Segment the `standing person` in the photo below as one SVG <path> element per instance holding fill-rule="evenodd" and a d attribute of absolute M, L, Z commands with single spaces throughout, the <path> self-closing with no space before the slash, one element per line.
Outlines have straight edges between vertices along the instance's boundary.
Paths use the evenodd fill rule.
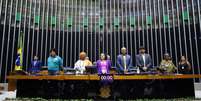
<path fill-rule="evenodd" d="M 85 52 L 81 52 L 79 55 L 79 60 L 75 63 L 74 68 L 76 70 L 76 74 L 84 74 L 85 70 L 86 70 L 85 66 L 92 66 L 92 64 L 90 60 L 88 59 L 87 58 L 87 54 Z"/>
<path fill-rule="evenodd" d="M 97 62 L 97 66 L 98 74 L 109 74 L 110 72 L 111 64 L 110 60 L 107 60 L 105 54 L 103 53 L 101 53 L 100 58 Z"/>
<path fill-rule="evenodd" d="M 124 47 L 122 47 L 121 49 L 121 53 L 122 54 L 118 55 L 117 60 L 117 72 L 121 74 L 127 73 L 132 66 L 132 60 L 130 55 L 128 54 L 127 53 L 127 49 Z"/>
<path fill-rule="evenodd" d="M 51 49 L 50 52 L 50 57 L 49 55 L 47 63 L 48 65 L 48 74 L 51 75 L 55 75 L 59 74 L 60 68 L 63 68 L 63 62 L 62 58 L 57 55 L 57 53 L 56 49 Z"/>
<path fill-rule="evenodd" d="M 111 62 L 111 60 L 107 57 L 109 56 L 107 56 L 103 53 L 100 54 L 100 59 L 98 60 L 96 64 L 97 66 L 98 74 L 100 74 L 105 75 L 110 74 Z M 100 95 L 98 95 L 104 98 L 107 98 L 112 95 L 110 95 L 111 90 L 110 85 L 113 80 L 107 79 L 104 80 L 102 80 L 100 81 L 101 87 L 99 90 L 100 91 Z M 107 76 L 105 77 L 107 78 Z"/>
<path fill-rule="evenodd" d="M 174 73 L 176 69 L 176 66 L 173 64 L 172 59 L 168 53 L 165 53 L 164 55 L 164 59 L 161 61 L 159 69 L 164 72 L 169 73 Z"/>
<path fill-rule="evenodd" d="M 40 60 L 39 60 L 37 56 L 34 56 L 34 59 L 31 63 L 31 68 L 29 68 L 29 72 L 32 74 L 40 72 L 41 68 L 41 64 L 42 64 Z"/>
<path fill-rule="evenodd" d="M 145 53 L 146 51 L 144 47 L 140 47 L 139 49 L 139 53 L 140 54 L 136 55 L 136 66 L 139 67 L 140 71 L 145 72 L 150 70 L 152 66 L 152 60 L 150 54 Z"/>
<path fill-rule="evenodd" d="M 191 74 L 191 65 L 189 61 L 187 60 L 185 56 L 181 56 L 178 67 L 179 73 L 184 74 Z"/>

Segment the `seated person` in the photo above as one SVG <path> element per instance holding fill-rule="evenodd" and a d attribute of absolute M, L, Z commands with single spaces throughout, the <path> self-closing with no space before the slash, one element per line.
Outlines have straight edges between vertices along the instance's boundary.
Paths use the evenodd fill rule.
<path fill-rule="evenodd" d="M 175 65 L 173 64 L 172 59 L 168 53 L 165 53 L 164 55 L 164 59 L 161 61 L 159 69 L 160 71 L 168 73 L 174 73 L 176 69 Z"/>
<path fill-rule="evenodd" d="M 97 66 L 98 74 L 108 74 L 111 72 L 109 71 L 111 67 L 111 63 L 110 60 L 107 60 L 105 54 L 103 53 L 102 52 L 100 56 L 100 60 L 98 60 L 96 64 Z"/>
<path fill-rule="evenodd" d="M 63 62 L 62 58 L 57 55 L 57 53 L 56 49 L 51 49 L 50 53 L 50 57 L 49 55 L 47 62 L 48 68 L 48 74 L 51 75 L 58 75 L 61 68 L 63 68 Z"/>
<path fill-rule="evenodd" d="M 181 56 L 181 59 L 180 59 L 178 67 L 179 73 L 184 74 L 191 74 L 191 65 L 187 59 L 186 60 L 185 56 Z"/>
<path fill-rule="evenodd" d="M 139 49 L 139 53 L 140 54 L 136 55 L 136 66 L 139 67 L 139 68 L 141 72 L 145 72 L 149 71 L 152 67 L 152 60 L 150 55 L 145 53 L 145 51 L 146 51 L 144 47 L 140 47 Z"/>
<path fill-rule="evenodd" d="M 29 71 L 31 74 L 34 73 L 32 74 L 40 72 L 41 68 L 41 62 L 36 55 L 35 57 L 34 55 L 34 59 L 31 63 L 31 68 L 29 68 Z"/>
<path fill-rule="evenodd" d="M 79 60 L 75 63 L 74 68 L 76 70 L 76 74 L 83 74 L 84 73 L 86 69 L 85 70 L 85 66 L 92 66 L 92 65 L 91 61 L 87 60 L 86 57 L 87 56 L 85 52 L 81 52 L 79 56 Z"/>
<path fill-rule="evenodd" d="M 132 60 L 130 55 L 126 53 L 128 52 L 127 51 L 125 47 L 121 48 L 121 53 L 122 54 L 118 55 L 117 60 L 117 72 L 123 74 L 128 72 L 130 68 L 131 66 L 132 68 Z"/>

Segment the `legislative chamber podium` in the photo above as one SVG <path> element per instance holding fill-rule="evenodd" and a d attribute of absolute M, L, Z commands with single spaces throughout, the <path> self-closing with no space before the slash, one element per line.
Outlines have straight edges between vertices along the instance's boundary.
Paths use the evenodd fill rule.
<path fill-rule="evenodd" d="M 154 74 L 135 74 L 122 75 L 112 74 L 105 76 L 101 76 L 96 74 L 76 75 L 66 75 L 63 74 L 54 76 L 46 75 L 11 75 L 7 76 L 9 88 L 7 89 L 12 90 L 17 90 L 17 97 L 39 97 L 49 99 L 93 99 L 125 99 L 148 98 L 165 98 L 188 97 L 194 97 L 194 83 L 193 78 L 201 78 L 201 75 L 193 75 L 189 74 L 184 75 L 178 74 L 168 74 L 164 75 Z M 107 79 L 109 78 L 111 82 L 105 85 L 102 83 L 102 79 Z"/>

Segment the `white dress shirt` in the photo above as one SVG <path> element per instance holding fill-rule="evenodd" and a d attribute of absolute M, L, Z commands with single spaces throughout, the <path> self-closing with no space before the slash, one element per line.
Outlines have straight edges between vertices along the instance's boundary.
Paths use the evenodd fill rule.
<path fill-rule="evenodd" d="M 146 62 L 145 58 L 145 54 L 142 54 L 142 57 L 144 62 L 144 66 L 145 66 L 145 62 Z"/>
<path fill-rule="evenodd" d="M 126 66 L 126 56 L 123 56 L 124 68 L 125 71 L 127 67 Z"/>
<path fill-rule="evenodd" d="M 85 61 L 83 60 L 79 60 L 75 63 L 74 68 L 76 70 L 76 74 L 83 74 L 85 70 Z"/>

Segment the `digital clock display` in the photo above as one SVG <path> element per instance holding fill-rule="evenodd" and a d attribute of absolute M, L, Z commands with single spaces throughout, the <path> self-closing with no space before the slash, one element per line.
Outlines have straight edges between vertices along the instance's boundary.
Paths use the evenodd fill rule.
<path fill-rule="evenodd" d="M 108 81 L 112 82 L 113 80 L 114 79 L 112 74 L 100 74 L 102 75 L 98 75 L 100 76 L 100 80 L 103 81 Z"/>

